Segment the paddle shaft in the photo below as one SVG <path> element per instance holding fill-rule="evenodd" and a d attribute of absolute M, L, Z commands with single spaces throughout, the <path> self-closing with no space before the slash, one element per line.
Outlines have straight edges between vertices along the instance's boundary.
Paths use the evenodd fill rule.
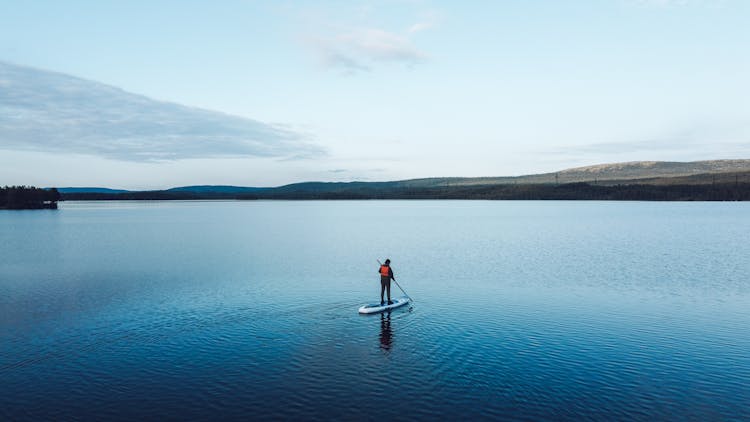
<path fill-rule="evenodd" d="M 412 298 L 404 291 L 395 279 L 396 278 L 393 278 L 394 284 L 395 282 L 398 287 L 411 302 L 414 302 Z M 376 261 L 382 266 L 383 264 L 378 260 Z"/>

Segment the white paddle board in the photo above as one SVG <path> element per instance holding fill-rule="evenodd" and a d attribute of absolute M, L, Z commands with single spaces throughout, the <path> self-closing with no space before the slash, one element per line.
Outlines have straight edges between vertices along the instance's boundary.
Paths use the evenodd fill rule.
<path fill-rule="evenodd" d="M 359 308 L 359 314 L 367 314 L 378 313 L 397 308 L 406 304 L 409 303 L 409 298 L 405 297 L 401 297 L 392 300 L 393 303 L 389 305 L 386 301 L 384 305 L 379 304 L 381 303 L 374 304 L 370 304 L 364 305 Z"/>

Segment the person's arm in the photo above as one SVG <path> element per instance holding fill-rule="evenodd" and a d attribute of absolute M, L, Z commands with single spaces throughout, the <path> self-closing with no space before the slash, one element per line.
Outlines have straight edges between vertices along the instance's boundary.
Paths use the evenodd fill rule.
<path fill-rule="evenodd" d="M 394 280 L 395 282 L 395 278 L 392 270 L 389 266 L 389 274 L 390 278 Z"/>

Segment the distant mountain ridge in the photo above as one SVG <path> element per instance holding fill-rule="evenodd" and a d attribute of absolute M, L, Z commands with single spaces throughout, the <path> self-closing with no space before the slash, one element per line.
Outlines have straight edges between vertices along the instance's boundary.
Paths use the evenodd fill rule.
<path fill-rule="evenodd" d="M 228 193 L 242 193 L 262 191 L 273 188 L 252 187 L 248 187 L 225 185 L 197 185 L 195 186 L 188 186 L 172 188 L 167 190 L 169 192 L 182 192 L 205 193 L 209 192 Z"/>
<path fill-rule="evenodd" d="M 633 182 L 640 179 L 651 179 L 667 177 L 692 176 L 703 174 L 715 174 L 731 172 L 750 172 L 750 159 L 729 159 L 727 160 L 713 160 L 689 162 L 643 161 L 602 164 L 567 169 L 556 172 L 508 177 L 437 178 L 415 179 L 396 182 L 411 186 L 458 186 L 510 184 L 578 183 L 583 182 L 605 182 L 609 181 L 628 182 Z"/>
<path fill-rule="evenodd" d="M 302 193 L 348 191 L 359 189 L 382 191 L 393 189 L 421 189 L 502 185 L 588 183 L 609 184 L 673 184 L 681 180 L 688 184 L 701 184 L 715 182 L 718 176 L 730 174 L 750 174 L 750 159 L 732 159 L 683 162 L 640 161 L 604 164 L 565 169 L 558 172 L 517 176 L 495 177 L 441 177 L 378 182 L 303 182 L 274 187 L 251 187 L 220 185 L 202 185 L 175 187 L 159 192 L 201 194 L 247 194 L 272 192 L 287 194 L 295 192 Z M 73 187 L 58 188 L 62 194 L 77 193 L 124 193 L 133 191 L 119 190 L 96 187 L 89 188 Z"/>
<path fill-rule="evenodd" d="M 712 160 L 689 162 L 642 161 L 595 165 L 569 169 L 562 171 L 558 174 L 567 178 L 589 179 L 593 176 L 600 180 L 623 179 L 641 179 L 659 177 L 691 176 L 699 174 L 712 173 L 739 172 L 750 171 L 750 159 L 733 159 L 731 160 Z"/>
<path fill-rule="evenodd" d="M 113 194 L 129 192 L 128 190 L 118 189 L 114 189 L 98 187 L 68 187 L 64 188 L 58 188 L 59 193 L 113 193 Z"/>

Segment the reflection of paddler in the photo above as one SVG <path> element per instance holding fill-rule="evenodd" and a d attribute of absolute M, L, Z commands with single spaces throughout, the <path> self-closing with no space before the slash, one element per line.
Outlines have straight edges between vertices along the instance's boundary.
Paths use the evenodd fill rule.
<path fill-rule="evenodd" d="M 381 314 L 381 325 L 380 340 L 381 348 L 385 350 L 390 350 L 392 341 L 391 320 L 391 316 L 390 312 L 387 312 L 387 316 L 385 312 Z"/>
<path fill-rule="evenodd" d="M 381 306 L 385 304 L 384 299 L 384 294 L 387 289 L 387 297 L 389 306 L 394 303 L 391 301 L 390 288 L 391 286 L 390 281 L 392 278 L 395 282 L 395 278 L 393 272 L 389 265 L 391 260 L 386 259 L 384 263 L 380 266 L 379 271 L 381 278 Z"/>

